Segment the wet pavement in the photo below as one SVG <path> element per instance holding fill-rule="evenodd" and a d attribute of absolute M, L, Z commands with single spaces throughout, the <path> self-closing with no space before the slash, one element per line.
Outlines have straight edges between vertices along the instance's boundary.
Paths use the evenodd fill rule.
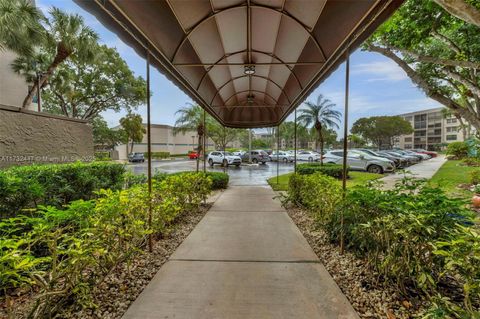
<path fill-rule="evenodd" d="M 267 179 L 277 175 L 277 162 L 269 162 L 264 165 L 260 164 L 253 164 L 249 165 L 245 164 L 239 167 L 230 166 L 226 169 L 230 177 L 229 185 L 237 186 L 248 185 L 267 185 Z M 180 171 L 191 171 L 196 169 L 196 162 L 193 160 L 173 160 L 171 161 L 152 161 L 152 167 L 153 173 L 158 172 L 174 173 Z M 147 163 L 136 163 L 134 164 L 128 164 L 126 167 L 136 174 L 147 174 Z M 294 171 L 294 164 L 281 162 L 278 166 L 279 175 L 280 175 Z M 212 169 L 207 163 L 207 171 L 223 172 L 224 168 L 219 165 L 215 165 Z M 203 170 L 203 162 L 200 162 L 200 169 Z"/>

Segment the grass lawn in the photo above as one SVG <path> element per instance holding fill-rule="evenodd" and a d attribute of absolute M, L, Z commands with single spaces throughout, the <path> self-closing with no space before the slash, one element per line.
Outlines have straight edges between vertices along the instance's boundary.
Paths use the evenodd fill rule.
<path fill-rule="evenodd" d="M 439 187 L 445 190 L 447 194 L 453 197 L 459 197 L 469 199 L 472 197 L 472 192 L 462 189 L 456 188 L 460 184 L 470 184 L 470 179 L 469 172 L 476 170 L 480 170 L 480 167 L 474 167 L 459 165 L 462 162 L 458 160 L 448 160 L 437 172 L 431 179 L 428 183 L 432 186 Z"/>
<path fill-rule="evenodd" d="M 361 172 L 352 171 L 348 173 L 350 177 L 347 181 L 347 187 L 350 187 L 363 184 L 368 181 L 378 179 L 385 175 L 380 174 L 376 174 Z M 277 176 L 273 177 L 267 180 L 273 190 L 278 191 L 286 191 L 288 187 L 288 183 L 290 176 L 294 173 L 286 173 L 288 174 L 279 175 L 279 182 L 277 185 Z M 341 185 L 342 181 L 338 179 L 338 184 Z"/>

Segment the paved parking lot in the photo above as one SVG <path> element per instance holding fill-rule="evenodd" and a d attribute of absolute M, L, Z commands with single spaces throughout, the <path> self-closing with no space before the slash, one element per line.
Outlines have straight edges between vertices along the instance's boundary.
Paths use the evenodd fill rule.
<path fill-rule="evenodd" d="M 243 165 L 239 167 L 230 166 L 226 169 L 230 177 L 230 185 L 267 185 L 267 179 L 276 175 L 277 169 L 277 162 L 269 162 L 264 165 L 259 164 Z M 153 173 L 160 171 L 161 172 L 171 173 L 181 171 L 195 170 L 196 164 L 195 160 L 173 160 L 171 161 L 152 161 L 152 165 Z M 147 163 L 142 163 L 128 164 L 127 167 L 136 174 L 147 173 Z M 286 163 L 281 162 L 279 165 L 279 175 L 294 171 L 294 167 L 293 163 Z M 223 172 L 223 167 L 216 165 L 212 168 L 207 163 L 207 170 L 212 171 Z M 200 169 L 203 170 L 203 163 L 200 161 Z"/>

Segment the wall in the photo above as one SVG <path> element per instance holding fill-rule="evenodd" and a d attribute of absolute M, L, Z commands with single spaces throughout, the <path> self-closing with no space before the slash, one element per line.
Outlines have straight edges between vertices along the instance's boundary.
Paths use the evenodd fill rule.
<path fill-rule="evenodd" d="M 70 119 L 64 117 L 30 111 L 16 107 L 0 106 L 0 167 L 22 164 L 68 162 L 80 160 L 83 161 L 93 161 L 94 155 L 92 128 L 85 121 Z"/>

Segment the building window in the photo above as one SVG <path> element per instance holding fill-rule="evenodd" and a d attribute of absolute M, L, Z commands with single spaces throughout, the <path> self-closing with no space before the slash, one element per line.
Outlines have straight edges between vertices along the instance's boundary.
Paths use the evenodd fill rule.
<path fill-rule="evenodd" d="M 450 119 L 446 119 L 446 123 L 449 124 L 458 122 L 457 121 L 457 119 L 455 118 L 448 118 Z"/>
<path fill-rule="evenodd" d="M 426 131 L 424 130 L 420 131 L 415 131 L 414 134 L 415 137 L 419 137 L 426 136 Z"/>
<path fill-rule="evenodd" d="M 448 141 L 452 141 L 457 140 L 457 135 L 446 135 L 446 140 Z"/>
<path fill-rule="evenodd" d="M 412 116 L 406 116 L 403 118 L 407 121 L 412 121 Z"/>
<path fill-rule="evenodd" d="M 446 130 L 448 132 L 456 132 L 458 131 L 458 127 L 454 126 L 452 127 L 447 127 Z"/>
<path fill-rule="evenodd" d="M 412 142 L 412 137 L 405 137 L 404 140 L 404 142 Z"/>
<path fill-rule="evenodd" d="M 412 148 L 412 144 L 405 144 L 404 148 L 405 146 L 405 149 L 411 149 Z"/>

